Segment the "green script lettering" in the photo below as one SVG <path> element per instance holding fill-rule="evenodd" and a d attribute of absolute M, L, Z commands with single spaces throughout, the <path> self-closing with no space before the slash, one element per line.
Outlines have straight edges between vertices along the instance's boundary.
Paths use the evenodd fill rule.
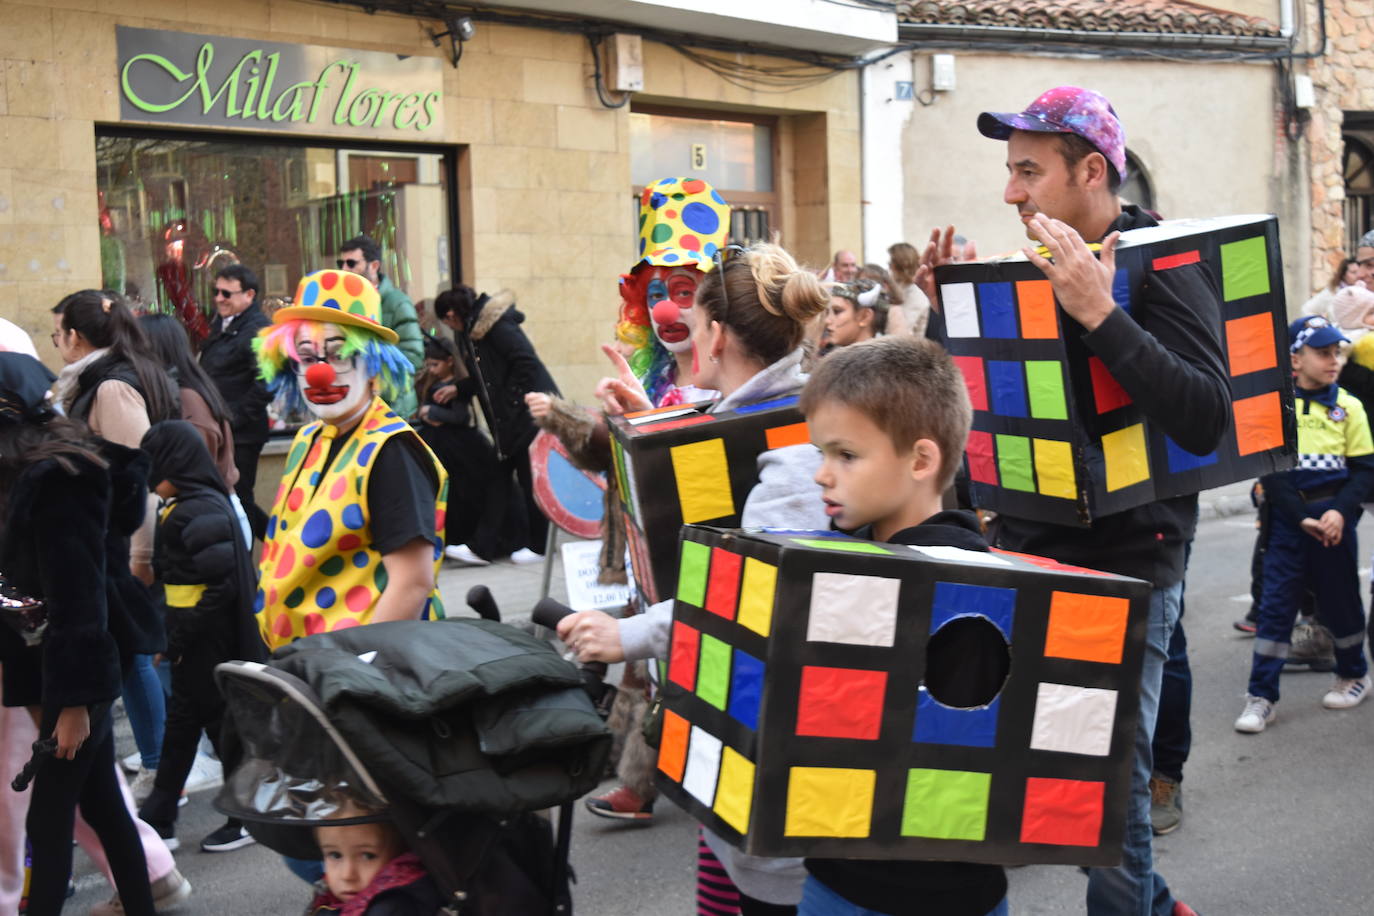
<path fill-rule="evenodd" d="M 129 58 L 121 72 L 121 87 L 125 96 L 133 105 L 141 110 L 153 113 L 160 113 L 174 109 L 184 102 L 196 89 L 194 84 L 180 97 L 166 104 L 160 104 L 147 101 L 137 95 L 129 83 L 129 73 L 134 64 L 145 60 L 163 69 L 178 84 L 190 78 L 192 74 L 181 71 L 174 63 L 156 54 L 148 53 Z"/>
<path fill-rule="evenodd" d="M 358 94 L 349 107 L 348 121 L 353 126 L 361 126 L 371 119 L 374 110 L 382 108 L 385 94 L 378 90 L 369 88 Z M 359 112 L 359 103 L 366 103 L 366 107 Z"/>
<path fill-rule="evenodd" d="M 416 124 L 416 131 L 428 130 L 433 124 L 435 119 L 434 106 L 436 102 L 440 99 L 440 92 L 436 91 L 432 91 L 426 94 L 423 105 L 427 120 L 424 124 Z"/>
<path fill-rule="evenodd" d="M 257 120 L 267 120 L 270 110 L 268 102 L 273 85 L 280 55 L 277 51 L 268 56 L 268 69 L 263 82 L 258 109 L 256 116 Z"/>
<path fill-rule="evenodd" d="M 333 119 L 334 125 L 342 125 L 349 116 L 349 100 L 353 84 L 357 74 L 357 65 L 351 62 L 339 61 L 341 65 L 347 69 L 348 75 L 344 86 L 340 93 L 339 99 Z"/>
<path fill-rule="evenodd" d="M 271 120 L 278 122 L 288 119 L 294 122 L 301 120 L 304 115 L 302 103 L 302 93 L 308 89 L 318 88 L 316 82 L 302 82 L 293 85 L 284 90 L 276 99 L 271 109 Z M 282 111 L 282 103 L 290 98 L 288 111 Z"/>
<path fill-rule="evenodd" d="M 418 112 L 412 111 L 406 121 L 402 124 L 402 117 L 406 114 L 406 110 L 420 102 L 421 93 L 411 93 L 403 98 L 396 106 L 393 118 L 393 126 L 397 129 L 404 129 L 410 127 L 417 117 Z"/>

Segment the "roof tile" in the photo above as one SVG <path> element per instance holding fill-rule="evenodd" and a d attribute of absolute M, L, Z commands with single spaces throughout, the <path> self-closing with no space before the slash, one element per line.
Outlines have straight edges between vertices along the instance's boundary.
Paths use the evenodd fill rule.
<path fill-rule="evenodd" d="M 913 25 L 929 24 L 1007 27 L 1029 29 L 1054 29 L 1081 32 L 1137 32 L 1171 34 L 1279 37 L 1278 27 L 1268 20 L 1182 0 L 899 0 L 897 7 L 899 23 Z"/>

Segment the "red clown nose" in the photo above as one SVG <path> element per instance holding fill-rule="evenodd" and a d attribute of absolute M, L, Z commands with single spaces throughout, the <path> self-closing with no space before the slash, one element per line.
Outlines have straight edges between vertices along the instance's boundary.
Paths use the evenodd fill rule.
<path fill-rule="evenodd" d="M 652 309 L 653 320 L 660 325 L 667 325 L 675 323 L 679 320 L 680 314 L 680 310 L 676 304 L 668 300 L 663 300 L 654 305 Z"/>
<path fill-rule="evenodd" d="M 320 389 L 332 387 L 336 379 L 336 374 L 332 366 L 324 362 L 319 362 L 309 366 L 304 374 L 309 388 Z"/>

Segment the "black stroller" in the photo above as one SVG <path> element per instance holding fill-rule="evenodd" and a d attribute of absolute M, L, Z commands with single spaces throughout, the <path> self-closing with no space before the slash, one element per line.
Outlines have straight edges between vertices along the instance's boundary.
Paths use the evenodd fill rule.
<path fill-rule="evenodd" d="M 547 642 L 492 620 L 453 619 L 375 624 L 305 638 L 279 650 L 268 663 L 230 662 L 216 667 L 217 682 L 227 701 L 226 740 L 241 742 L 243 761 L 229 773 L 214 806 L 241 821 L 260 844 L 293 858 L 318 859 L 313 828 L 389 819 L 423 863 L 447 902 L 439 912 L 451 916 L 571 913 L 568 863 L 571 802 L 596 786 L 604 770 L 612 740 L 583 683 L 587 674 L 559 656 Z M 557 840 L 549 819 L 536 812 L 562 805 Z M 383 814 L 349 818 L 341 813 L 359 808 Z"/>

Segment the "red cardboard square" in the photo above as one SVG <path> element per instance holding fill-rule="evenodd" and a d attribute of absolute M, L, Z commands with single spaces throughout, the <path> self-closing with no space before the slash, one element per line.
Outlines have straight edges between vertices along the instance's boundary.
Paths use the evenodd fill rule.
<path fill-rule="evenodd" d="M 1102 824 L 1105 782 L 1031 777 L 1027 782 L 1020 842 L 1090 847 L 1099 845 Z"/>
<path fill-rule="evenodd" d="M 974 410 L 985 411 L 989 410 L 987 387 L 985 377 L 983 359 L 979 357 L 965 356 L 954 356 L 953 361 L 963 376 L 969 395 L 971 405 Z"/>
<path fill-rule="evenodd" d="M 705 609 L 729 620 L 735 620 L 741 567 L 743 557 L 739 554 L 733 553 L 716 547 L 711 550 L 711 560 L 707 594 L 705 600 Z"/>
<path fill-rule="evenodd" d="M 797 734 L 807 736 L 876 740 L 879 736 L 887 678 L 885 671 L 803 666 L 798 711 Z"/>
<path fill-rule="evenodd" d="M 1102 414 L 1133 403 L 1132 399 L 1116 380 L 1098 357 L 1089 357 L 1089 367 L 1097 414 Z"/>
<path fill-rule="evenodd" d="M 668 679 L 690 691 L 694 690 L 697 670 L 700 639 L 699 631 L 680 622 L 674 622 L 673 626 L 668 675 Z"/>
<path fill-rule="evenodd" d="M 992 433 L 974 430 L 969 432 L 966 447 L 966 454 L 968 458 L 970 478 L 974 481 L 995 486 L 999 484 Z"/>

